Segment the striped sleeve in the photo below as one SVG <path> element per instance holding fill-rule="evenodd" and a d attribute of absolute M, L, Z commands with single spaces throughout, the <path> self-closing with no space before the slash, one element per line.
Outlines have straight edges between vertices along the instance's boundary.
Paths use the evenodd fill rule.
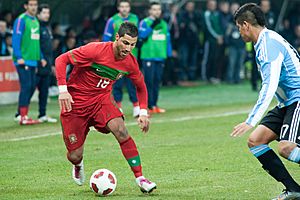
<path fill-rule="evenodd" d="M 267 47 L 267 44 L 261 44 L 264 46 L 260 49 L 259 49 L 257 57 L 261 68 L 262 83 L 262 87 L 260 91 L 258 100 L 257 100 L 256 104 L 249 115 L 246 123 L 254 127 L 261 119 L 268 108 L 274 96 L 277 89 L 280 77 L 281 70 L 282 64 L 284 57 L 282 53 L 273 45 Z M 267 49 L 272 49 L 272 51 L 267 52 Z"/>

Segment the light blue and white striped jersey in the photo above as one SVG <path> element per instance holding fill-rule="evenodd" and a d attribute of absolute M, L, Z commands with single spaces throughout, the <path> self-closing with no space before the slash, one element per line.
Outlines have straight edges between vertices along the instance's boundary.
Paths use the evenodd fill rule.
<path fill-rule="evenodd" d="M 255 126 L 262 117 L 263 116 L 272 100 L 273 96 L 275 95 L 278 101 L 279 108 L 290 105 L 295 102 L 300 100 L 300 57 L 296 50 L 279 34 L 271 30 L 264 28 L 259 35 L 257 42 L 254 46 L 256 53 L 256 60 L 262 79 L 262 87 L 259 94 L 259 97 L 256 104 L 249 115 L 246 123 L 250 125 Z"/>

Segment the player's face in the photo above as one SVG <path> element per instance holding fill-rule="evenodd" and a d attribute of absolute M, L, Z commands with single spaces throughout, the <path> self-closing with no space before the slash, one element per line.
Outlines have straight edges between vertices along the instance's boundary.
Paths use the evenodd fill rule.
<path fill-rule="evenodd" d="M 7 29 L 7 25 L 6 21 L 0 21 L 0 34 L 4 34 L 5 33 Z"/>
<path fill-rule="evenodd" d="M 150 14 L 152 17 L 158 19 L 156 18 L 160 18 L 162 11 L 161 10 L 161 6 L 159 5 L 152 5 L 150 10 Z"/>
<path fill-rule="evenodd" d="M 38 17 L 41 21 L 48 22 L 50 17 L 50 9 L 44 8 L 42 10 L 38 15 Z"/>
<path fill-rule="evenodd" d="M 29 1 L 27 5 L 25 5 L 25 8 L 28 13 L 33 16 L 36 16 L 37 13 L 38 3 L 36 0 L 31 0 L 33 1 Z"/>
<path fill-rule="evenodd" d="M 128 17 L 130 10 L 130 4 L 127 2 L 121 2 L 118 8 L 119 12 L 122 17 Z"/>
<path fill-rule="evenodd" d="M 243 24 L 239 24 L 237 21 L 236 24 L 238 28 L 242 38 L 244 41 L 245 42 L 249 42 L 251 41 L 249 29 L 249 24 L 247 22 L 243 22 Z"/>
<path fill-rule="evenodd" d="M 137 37 L 132 37 L 126 34 L 120 38 L 118 34 L 116 34 L 116 39 L 117 45 L 116 45 L 118 57 L 123 58 L 124 58 L 133 50 L 135 46 L 137 41 Z"/>

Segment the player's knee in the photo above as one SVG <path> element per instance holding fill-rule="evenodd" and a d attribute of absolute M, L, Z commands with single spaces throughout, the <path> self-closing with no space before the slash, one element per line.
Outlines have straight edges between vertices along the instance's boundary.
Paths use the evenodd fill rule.
<path fill-rule="evenodd" d="M 74 151 L 68 153 L 67 157 L 70 162 L 77 164 L 82 160 L 82 151 L 78 150 L 74 150 Z"/>
<path fill-rule="evenodd" d="M 282 157 L 287 158 L 288 158 L 291 152 L 296 146 L 296 144 L 289 142 L 285 141 L 281 141 L 278 146 L 278 152 Z"/>
<path fill-rule="evenodd" d="M 251 137 L 251 135 L 248 139 L 247 143 L 249 148 L 251 148 L 257 146 L 261 144 L 260 141 L 258 141 L 255 137 Z"/>

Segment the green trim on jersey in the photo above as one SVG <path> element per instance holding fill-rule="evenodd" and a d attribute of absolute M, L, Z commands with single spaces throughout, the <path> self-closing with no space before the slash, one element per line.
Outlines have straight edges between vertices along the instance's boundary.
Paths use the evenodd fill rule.
<path fill-rule="evenodd" d="M 77 63 L 77 61 L 73 53 L 73 50 L 70 50 L 70 54 L 72 59 L 74 63 Z"/>
<path fill-rule="evenodd" d="M 122 18 L 118 13 L 113 16 L 112 17 L 114 23 L 113 24 L 114 28 L 114 32 L 112 37 L 112 41 L 115 41 L 115 38 L 116 34 L 118 31 L 122 23 L 124 23 L 124 18 Z M 129 12 L 128 21 L 132 23 L 138 27 L 138 19 L 137 15 L 130 13 Z M 137 58 L 138 52 L 137 48 L 135 48 L 132 50 L 132 54 Z"/>
<path fill-rule="evenodd" d="M 25 24 L 25 28 L 22 36 L 21 45 L 21 51 L 22 57 L 25 61 L 27 60 L 38 61 L 41 59 L 40 38 L 40 25 L 38 19 L 34 16 L 34 20 L 24 13 L 19 16 L 19 18 L 23 19 Z M 13 60 L 16 60 L 15 56 Z"/>
<path fill-rule="evenodd" d="M 166 59 L 167 57 L 167 42 L 168 26 L 167 24 L 163 19 L 159 24 L 155 26 L 152 32 L 148 37 L 147 39 L 143 44 L 141 50 L 141 59 L 148 59 L 159 58 Z M 148 17 L 144 19 L 144 20 L 148 27 L 152 26 L 153 20 Z"/>
<path fill-rule="evenodd" d="M 138 154 L 138 156 L 128 159 L 127 161 L 131 168 L 132 167 L 136 167 L 141 165 L 140 157 Z"/>
<path fill-rule="evenodd" d="M 127 72 L 120 70 L 114 69 L 100 64 L 94 63 L 93 63 L 91 67 L 91 68 L 95 74 L 99 75 L 99 76 L 113 80 L 117 80 L 123 77 L 124 76 L 129 74 L 129 72 Z"/>

